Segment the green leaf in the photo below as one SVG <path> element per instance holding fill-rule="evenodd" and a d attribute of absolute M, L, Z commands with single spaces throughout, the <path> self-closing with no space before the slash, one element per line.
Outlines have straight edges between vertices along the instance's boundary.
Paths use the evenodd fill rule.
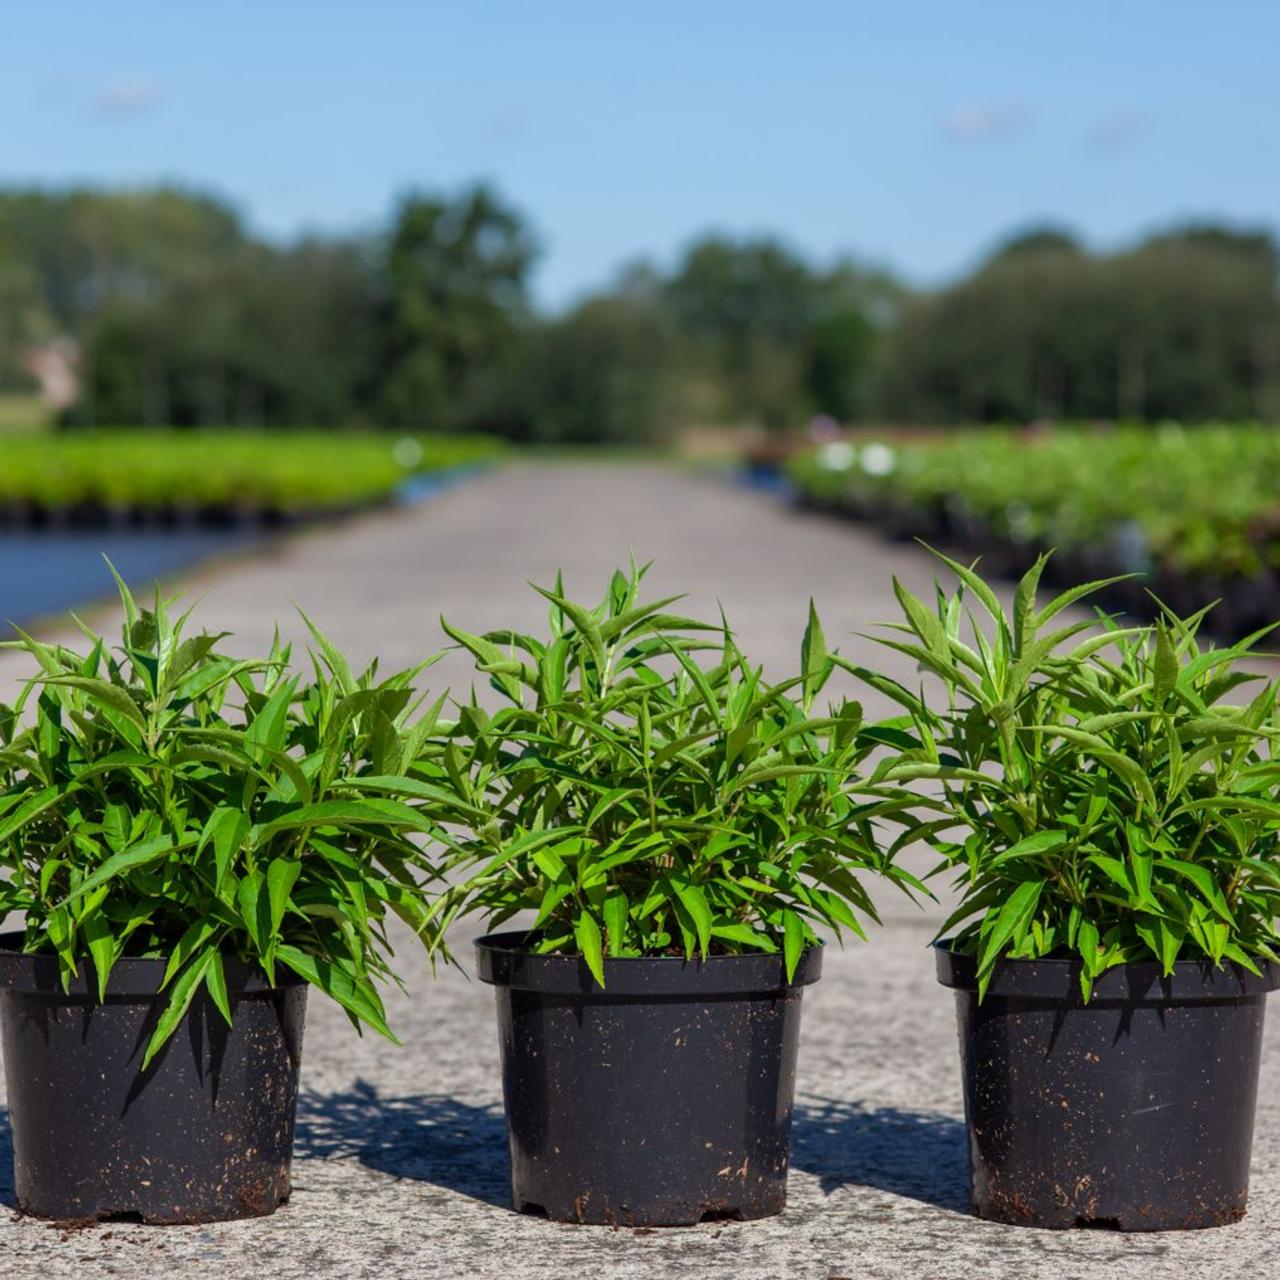
<path fill-rule="evenodd" d="M 803 922 L 793 910 L 785 909 L 782 914 L 784 934 L 784 963 L 788 983 L 793 982 L 805 945 L 805 934 Z"/>
<path fill-rule="evenodd" d="M 895 577 L 893 581 L 893 590 L 907 617 L 912 630 L 919 637 L 934 660 L 949 665 L 949 644 L 941 619 L 930 610 Z"/>
<path fill-rule="evenodd" d="M 1023 838 L 999 854 L 989 864 L 994 867 L 1017 858 L 1032 856 L 1060 849 L 1068 840 L 1068 833 L 1060 828 L 1038 832 Z"/>
<path fill-rule="evenodd" d="M 812 597 L 809 602 L 809 615 L 801 646 L 801 669 L 803 676 L 803 705 L 806 712 L 831 673 L 832 665 L 829 659 L 825 639 Z"/>
<path fill-rule="evenodd" d="M 1050 556 L 1046 554 L 1040 556 L 1018 582 L 1015 592 L 1013 611 L 1014 624 L 1013 635 L 1015 655 L 1021 655 L 1027 646 L 1035 637 L 1038 621 L 1035 611 L 1036 594 L 1042 572 Z"/>
<path fill-rule="evenodd" d="M 705 957 L 709 948 L 713 916 L 712 912 L 700 887 L 690 882 L 676 879 L 672 883 L 679 901 L 688 913 L 693 923 L 700 953 Z"/>
<path fill-rule="evenodd" d="M 215 852 L 215 867 L 214 886 L 215 892 L 220 891 L 235 855 L 240 849 L 250 829 L 250 818 L 239 809 L 226 806 L 217 806 L 212 811 L 202 831 L 196 851 L 197 857 L 210 842 Z"/>
<path fill-rule="evenodd" d="M 769 939 L 746 924 L 726 924 L 713 926 L 711 933 L 714 938 L 735 944 L 765 951 L 777 951 Z"/>
<path fill-rule="evenodd" d="M 331 961 L 304 952 L 292 945 L 281 943 L 276 950 L 276 959 L 334 1000 L 355 1018 L 368 1024 L 376 1031 L 394 1043 L 399 1043 L 386 1022 L 384 1013 L 376 992 L 367 982 L 359 982 L 343 969 Z"/>
<path fill-rule="evenodd" d="M 272 753 L 280 752 L 283 747 L 289 707 L 294 695 L 293 682 L 284 682 L 259 709 L 250 722 L 243 736 L 245 753 L 265 764 Z"/>
<path fill-rule="evenodd" d="M 405 776 L 360 776 L 341 780 L 337 785 L 362 792 L 383 792 L 404 797 L 431 801 L 454 813 L 460 812 L 469 817 L 487 817 L 487 810 L 468 802 L 455 791 L 436 784 Z"/>
<path fill-rule="evenodd" d="M 261 892 L 263 885 L 262 872 L 254 871 L 243 877 L 237 886 L 237 899 L 241 920 L 260 957 L 264 956 L 268 949 L 267 927 L 269 927 L 269 918 L 264 920 L 261 905 Z"/>
<path fill-rule="evenodd" d="M 213 962 L 214 950 L 208 949 L 202 952 L 184 968 L 171 989 L 169 999 L 157 1022 L 143 1058 L 141 1068 L 144 1072 L 156 1055 L 172 1035 L 186 1014 L 196 992 Z"/>
<path fill-rule="evenodd" d="M 347 827 L 373 824 L 404 827 L 412 830 L 420 825 L 421 819 L 415 810 L 395 801 L 376 799 L 325 800 L 311 805 L 303 805 L 253 830 L 254 842 L 260 845 L 281 832 L 308 828 L 330 826 Z"/>
<path fill-rule="evenodd" d="M 298 861 L 281 857 L 271 859 L 267 871 L 267 883 L 270 917 L 270 929 L 272 937 L 279 932 L 291 891 L 299 876 L 302 867 Z"/>
<path fill-rule="evenodd" d="M 1155 866 L 1158 870 L 1171 872 L 1187 880 L 1194 885 L 1209 906 L 1229 925 L 1234 924 L 1234 919 L 1221 890 L 1210 871 L 1205 867 L 1184 860 L 1165 857 L 1157 860 Z"/>
<path fill-rule="evenodd" d="M 164 837 L 157 837 L 143 842 L 123 852 L 111 856 L 102 863 L 68 895 L 66 902 L 71 902 L 128 871 L 156 861 L 172 852 L 175 847 L 172 841 Z"/>
<path fill-rule="evenodd" d="M 602 939 L 599 927 L 594 918 L 588 911 L 582 910 L 578 914 L 575 924 L 574 935 L 578 948 L 592 975 L 601 987 L 606 986 L 603 965 Z"/>
<path fill-rule="evenodd" d="M 976 573 L 974 569 L 948 557 L 927 543 L 921 542 L 923 546 L 941 561 L 946 564 L 981 604 L 991 619 L 1003 625 L 1004 621 L 1003 607 L 995 593 L 985 581 Z"/>
<path fill-rule="evenodd" d="M 474 657 L 488 669 L 498 687 L 514 702 L 519 703 L 522 696 L 522 686 L 519 678 L 502 669 L 506 656 L 503 651 L 490 641 L 453 626 L 441 615 L 440 622 L 443 630 L 454 640 L 472 653 Z"/>
<path fill-rule="evenodd" d="M 138 621 L 139 613 L 132 593 L 110 559 L 103 554 L 103 560 L 115 582 L 124 612 L 126 634 L 130 634 Z"/>
<path fill-rule="evenodd" d="M 1087 861 L 1101 869 L 1111 881 L 1122 890 L 1126 897 L 1137 901 L 1139 895 L 1125 863 L 1116 858 L 1104 855 L 1091 855 Z"/>
<path fill-rule="evenodd" d="M 1037 630 L 1042 629 L 1044 625 L 1059 613 L 1073 604 L 1112 585 L 1134 578 L 1137 574 L 1125 574 L 1093 581 L 1078 585 L 1063 592 L 1052 600 L 1036 615 L 1035 624 Z"/>
<path fill-rule="evenodd" d="M 25 825 L 65 800 L 75 788 L 74 784 L 69 788 L 48 787 L 38 792 L 33 793 L 21 802 L 13 814 L 0 825 L 0 841 L 6 840 L 16 832 L 20 831 Z"/>
<path fill-rule="evenodd" d="M 177 974 L 197 953 L 206 947 L 219 931 L 216 923 L 207 919 L 196 919 L 189 924 L 170 954 L 161 983 L 161 989 L 166 988 Z"/>
<path fill-rule="evenodd" d="M 72 675 L 46 676 L 43 682 L 52 686 L 73 688 L 85 694 L 91 701 L 108 710 L 120 714 L 140 728 L 145 728 L 146 723 L 144 715 L 138 705 L 125 689 L 98 679 Z"/>
<path fill-rule="evenodd" d="M 302 610 L 298 611 L 338 685 L 342 693 L 348 694 L 354 691 L 356 684 L 348 661 Z"/>
<path fill-rule="evenodd" d="M 206 986 L 212 999 L 228 1026 L 232 1025 L 233 1020 L 222 957 L 216 949 L 211 949 L 209 953 L 211 957 L 205 975 Z"/>
<path fill-rule="evenodd" d="M 1017 942 L 1037 907 L 1044 888 L 1044 880 L 1029 880 L 1021 883 L 1014 889 L 999 910 L 995 912 L 992 926 L 983 941 L 979 952 L 978 965 L 979 976 L 989 976 L 997 959 L 1011 942 Z"/>
<path fill-rule="evenodd" d="M 536 591 L 559 609 L 561 613 L 569 619 L 595 661 L 597 671 L 603 674 L 607 664 L 604 639 L 599 624 L 589 611 L 568 600 L 564 596 L 530 584 Z"/>
<path fill-rule="evenodd" d="M 1173 644 L 1165 627 L 1161 624 L 1155 628 L 1155 646 L 1153 670 L 1153 695 L 1158 705 L 1162 704 L 1168 695 L 1177 685 L 1180 666 Z"/>
<path fill-rule="evenodd" d="M 623 954 L 626 946 L 626 939 L 630 908 L 625 892 L 617 889 L 605 898 L 602 907 L 602 913 L 605 921 L 610 953 L 615 956 Z"/>
<path fill-rule="evenodd" d="M 118 954 L 114 937 L 109 922 L 98 910 L 80 922 L 79 928 L 87 946 L 96 972 L 99 1002 L 105 1002 L 108 979 Z"/>

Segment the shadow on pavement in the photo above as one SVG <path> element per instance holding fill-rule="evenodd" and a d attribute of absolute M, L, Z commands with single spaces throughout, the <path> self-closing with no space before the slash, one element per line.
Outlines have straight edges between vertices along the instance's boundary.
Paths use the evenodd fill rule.
<path fill-rule="evenodd" d="M 299 1099 L 295 1149 L 297 1158 L 354 1158 L 367 1167 L 398 1177 L 423 1181 L 510 1209 L 510 1193 L 506 1125 L 500 1106 L 475 1106 L 444 1095 L 383 1096 L 374 1085 L 360 1079 L 349 1091 L 332 1094 L 303 1093 Z"/>
<path fill-rule="evenodd" d="M 13 1176 L 13 1156 L 12 1137 L 8 1109 L 0 1105 L 0 1205 L 9 1208 L 16 1208 L 16 1200 Z"/>
<path fill-rule="evenodd" d="M 373 1084 L 360 1080 L 349 1090 L 335 1094 L 303 1093 L 299 1099 L 295 1152 L 299 1158 L 355 1158 L 366 1166 L 392 1176 L 427 1182 L 505 1208 L 510 1208 L 506 1125 L 500 1106 L 475 1106 L 444 1095 L 382 1096 Z M 793 1118 L 791 1166 L 817 1177 L 825 1193 L 846 1185 L 865 1185 L 963 1214 L 969 1211 L 967 1158 L 964 1123 L 943 1114 L 867 1107 L 857 1103 L 811 1097 L 798 1103 Z M 13 1208 L 12 1143 L 7 1109 L 0 1107 L 0 1205 Z"/>
<path fill-rule="evenodd" d="M 970 1210 L 965 1125 L 946 1114 L 869 1107 L 853 1102 L 811 1097 L 798 1102 L 793 1118 L 791 1166 L 818 1177 L 825 1193 L 847 1184 L 868 1186 L 945 1209 L 965 1213 Z"/>

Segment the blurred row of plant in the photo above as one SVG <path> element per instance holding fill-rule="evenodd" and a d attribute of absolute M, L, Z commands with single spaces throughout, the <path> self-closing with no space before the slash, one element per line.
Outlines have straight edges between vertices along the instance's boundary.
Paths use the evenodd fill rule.
<path fill-rule="evenodd" d="M 370 504 L 390 496 L 415 473 L 481 461 L 495 454 L 501 443 L 488 436 L 406 435 L 393 440 L 377 433 L 325 431 L 256 432 L 222 428 L 193 432 L 164 432 L 166 448 L 156 449 L 157 431 L 137 430 L 21 434 L 6 438 L 0 476 L 0 515 L 33 516 L 54 511 L 98 517 L 104 514 L 161 511 L 178 505 L 207 515 L 249 513 L 289 516 Z"/>
<path fill-rule="evenodd" d="M 937 540 L 991 557 L 1023 562 L 1029 550 L 1057 549 L 1062 572 L 1092 575 L 1132 572 L 1140 577 L 1123 587 L 1126 606 L 1141 607 L 1146 587 L 1190 612 L 1218 594 L 1227 597 L 1214 617 L 1237 632 L 1274 620 L 1280 576 L 1280 432 L 1260 424 L 1212 424 L 1188 429 L 1167 422 L 1154 430 L 1136 423 L 1104 429 L 1081 426 L 1023 431 L 977 427 L 962 433 L 911 433 L 835 440 L 793 456 L 789 476 L 809 502 L 876 523 L 894 533 Z"/>
<path fill-rule="evenodd" d="M 525 217 L 494 193 L 479 187 L 453 196 L 409 195 L 374 234 L 276 244 L 252 235 L 232 207 L 216 198 L 169 189 L 123 192 L 83 190 L 0 192 L 0 394 L 30 381 L 31 351 L 61 339 L 78 351 L 77 392 L 63 411 L 68 422 L 110 424 L 376 425 L 494 431 L 515 439 L 578 442 L 650 441 L 680 425 L 730 422 L 783 428 L 820 413 L 841 420 L 943 422 L 1086 418 L 1280 418 L 1280 302 L 1277 298 L 1277 246 L 1268 236 L 1211 227 L 1184 227 L 1112 256 L 1092 254 L 1061 231 L 1036 231 L 1011 239 L 965 280 L 937 292 L 913 292 L 888 272 L 846 259 L 820 268 L 774 239 L 710 236 L 692 243 L 669 271 L 636 263 L 605 288 L 555 317 L 537 313 L 527 287 L 539 246 Z"/>

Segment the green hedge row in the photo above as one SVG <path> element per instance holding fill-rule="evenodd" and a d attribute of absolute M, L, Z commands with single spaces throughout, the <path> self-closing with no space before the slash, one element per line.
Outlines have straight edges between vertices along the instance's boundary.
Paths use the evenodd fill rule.
<path fill-rule="evenodd" d="M 834 441 L 796 455 L 789 464 L 790 479 L 809 502 L 879 523 L 888 529 L 1022 562 L 1033 552 L 1055 548 L 1062 568 L 1097 575 L 1132 572 L 1143 575 L 1143 583 L 1186 606 L 1222 595 L 1236 598 L 1234 627 L 1277 617 L 1280 558 L 1280 429 L 1254 424 L 1196 427 L 1079 427 L 1038 430 L 964 429 L 941 435 L 906 435 Z"/>
<path fill-rule="evenodd" d="M 0 509 L 9 513 L 52 512 L 98 509 L 107 512 L 183 508 L 248 513 L 304 514 L 364 505 L 386 498 L 417 473 L 481 461 L 493 457 L 500 447 L 497 441 L 481 436 L 391 436 L 372 433 L 305 432 L 104 430 L 0 437 Z"/>

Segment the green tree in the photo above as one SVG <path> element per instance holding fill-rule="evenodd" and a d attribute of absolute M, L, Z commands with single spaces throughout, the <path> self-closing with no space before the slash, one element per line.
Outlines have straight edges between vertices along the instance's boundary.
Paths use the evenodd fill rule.
<path fill-rule="evenodd" d="M 0 242 L 8 242 L 38 279 L 41 298 L 63 332 L 80 335 L 107 304 L 153 299 L 174 281 L 199 272 L 247 240 L 237 212 L 224 201 L 202 193 L 164 186 L 148 189 L 109 191 L 81 188 L 0 192 Z"/>
<path fill-rule="evenodd" d="M 366 250 L 357 243 L 311 240 L 285 250 L 250 244 L 172 285 L 154 298 L 114 303 L 101 310 L 90 332 L 86 390 L 76 414 L 78 420 L 109 424 L 197 426 L 234 424 L 329 425 L 357 420 L 376 380 L 377 293 Z"/>
<path fill-rule="evenodd" d="M 1035 232 L 1007 243 L 972 276 L 947 290 L 910 300 L 894 329 L 881 364 L 875 400 L 879 413 L 896 420 L 945 422 L 1050 419 L 1277 418 L 1280 414 L 1280 300 L 1276 295 L 1277 248 L 1268 237 L 1200 226 L 1156 236 L 1131 251 L 1107 256 L 1089 255 L 1062 233 Z"/>
<path fill-rule="evenodd" d="M 380 267 L 385 289 L 380 338 L 382 369 L 378 406 L 385 422 L 429 428 L 453 420 L 476 375 L 509 356 L 518 341 L 528 308 L 526 280 L 535 255 L 534 242 L 520 215 L 483 185 L 453 198 L 413 195 L 402 201 L 395 216 Z"/>
<path fill-rule="evenodd" d="M 669 316 L 653 299 L 625 294 L 604 295 L 587 301 L 560 320 L 546 327 L 533 343 L 528 386 L 535 409 L 532 432 L 541 440 L 581 443 L 647 442 L 662 439 L 676 424 L 673 419 L 678 391 L 679 336 Z"/>
<path fill-rule="evenodd" d="M 0 234 L 0 392 L 30 385 L 31 379 L 23 364 L 22 353 L 28 345 L 51 338 L 56 331 L 56 322 L 42 295 L 38 273 L 11 240 Z"/>
<path fill-rule="evenodd" d="M 809 266 L 785 246 L 770 238 L 736 240 L 711 235 L 691 245 L 667 286 L 666 298 L 677 324 L 692 343 L 691 356 L 711 370 L 723 389 L 722 413 L 734 419 L 760 421 L 773 428 L 785 425 L 812 410 L 806 384 L 809 337 L 815 319 L 818 283 Z"/>

